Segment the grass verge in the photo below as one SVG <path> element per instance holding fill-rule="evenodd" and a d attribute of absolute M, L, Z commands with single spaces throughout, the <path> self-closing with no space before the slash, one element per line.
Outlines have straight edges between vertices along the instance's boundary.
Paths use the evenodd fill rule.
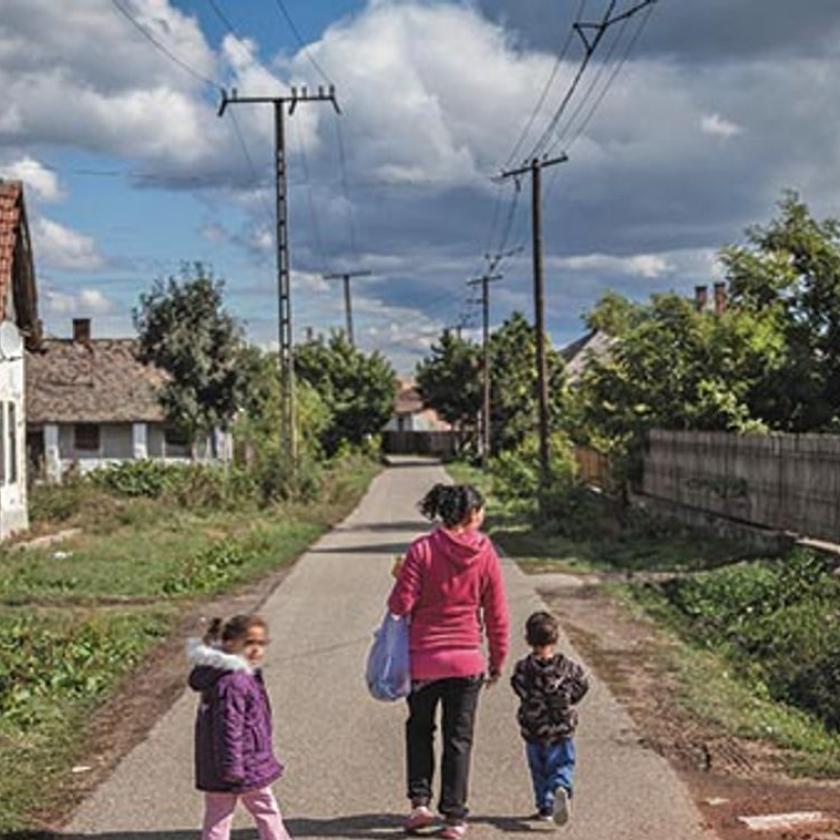
<path fill-rule="evenodd" d="M 79 536 L 45 550 L 0 550 L 0 766 L 10 769 L 0 775 L 0 834 L 38 829 L 34 815 L 50 810 L 55 793 L 84 751 L 89 721 L 122 680 L 179 625 L 179 619 L 202 602 L 290 564 L 307 546 L 356 507 L 380 466 L 365 458 L 347 458 L 326 470 L 317 502 L 290 503 L 262 509 L 252 505 L 220 509 L 177 507 L 163 499 L 127 498 L 85 485 L 76 488 L 83 498 L 73 498 L 73 491 L 49 487 L 40 501 L 41 533 L 73 525 L 83 530 Z"/>

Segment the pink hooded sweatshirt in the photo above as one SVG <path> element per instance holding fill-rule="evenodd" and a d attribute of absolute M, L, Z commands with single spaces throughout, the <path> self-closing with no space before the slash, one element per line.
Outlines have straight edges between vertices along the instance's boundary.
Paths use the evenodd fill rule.
<path fill-rule="evenodd" d="M 388 602 L 388 608 L 394 615 L 410 615 L 410 647 L 412 680 L 422 681 L 478 675 L 488 669 L 481 647 L 483 623 L 487 635 L 490 657 L 489 666 L 490 672 L 500 672 L 509 647 L 509 620 L 500 561 L 489 538 L 477 531 L 455 532 L 440 528 L 412 542 Z"/>

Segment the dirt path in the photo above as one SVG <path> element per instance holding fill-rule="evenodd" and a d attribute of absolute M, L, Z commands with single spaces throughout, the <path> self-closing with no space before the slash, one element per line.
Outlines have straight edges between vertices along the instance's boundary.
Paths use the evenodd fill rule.
<path fill-rule="evenodd" d="M 440 467 L 405 463 L 379 476 L 359 509 L 304 556 L 263 607 L 274 640 L 265 669 L 275 707 L 278 751 L 287 767 L 287 775 L 276 787 L 294 837 L 384 838 L 402 835 L 397 826 L 407 804 L 403 798 L 403 705 L 377 704 L 367 696 L 361 673 L 372 629 L 380 619 L 388 587 L 392 556 L 423 528 L 414 503 L 433 482 L 444 479 Z M 578 840 L 697 840 L 712 837 L 682 781 L 660 754 L 646 746 L 630 717 L 600 679 L 596 679 L 584 709 L 579 737 L 580 767 L 574 821 L 561 835 Z M 195 698 L 184 693 L 110 776 L 79 808 L 66 831 L 75 836 L 159 840 L 193 837 L 201 815 L 201 798 L 192 788 L 192 732 Z M 523 750 L 514 720 L 515 698 L 505 684 L 484 694 L 479 718 L 471 799 L 474 823 L 471 834 L 478 838 L 535 830 L 521 819 L 532 810 Z M 514 625 L 514 654 L 524 653 L 519 634 L 526 615 L 543 605 L 530 579 L 509 562 L 505 570 Z"/>

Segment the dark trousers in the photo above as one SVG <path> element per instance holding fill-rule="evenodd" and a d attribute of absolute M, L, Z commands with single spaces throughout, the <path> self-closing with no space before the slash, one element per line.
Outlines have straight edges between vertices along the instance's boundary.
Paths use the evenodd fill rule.
<path fill-rule="evenodd" d="M 442 679 L 431 683 L 410 694 L 408 700 L 410 715 L 406 725 L 408 784 L 408 795 L 415 804 L 431 802 L 434 770 L 434 737 L 436 729 L 435 719 L 438 703 L 442 704 L 443 752 L 441 771 L 441 794 L 438 807 L 441 814 L 452 819 L 464 819 L 468 813 L 466 805 L 475 716 L 483 678 L 480 676 Z"/>

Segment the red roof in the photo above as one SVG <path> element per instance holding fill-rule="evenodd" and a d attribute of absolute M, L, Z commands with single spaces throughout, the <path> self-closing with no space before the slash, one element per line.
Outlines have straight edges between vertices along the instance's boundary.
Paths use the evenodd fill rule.
<path fill-rule="evenodd" d="M 23 202 L 23 188 L 21 182 L 0 182 L 0 320 L 5 319 L 5 311 L 9 290 L 12 284 L 12 274 L 15 249 L 20 228 Z"/>

